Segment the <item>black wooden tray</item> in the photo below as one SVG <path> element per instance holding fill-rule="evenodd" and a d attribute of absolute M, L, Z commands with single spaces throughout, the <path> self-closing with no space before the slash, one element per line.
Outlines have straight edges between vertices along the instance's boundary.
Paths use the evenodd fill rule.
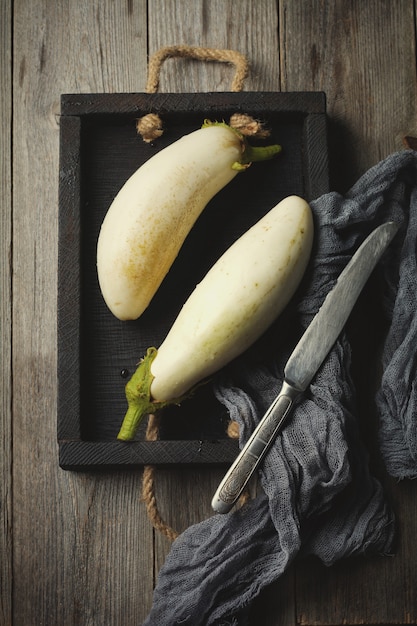
<path fill-rule="evenodd" d="M 159 345 L 186 298 L 211 265 L 234 240 L 286 195 L 297 194 L 310 201 L 329 190 L 326 132 L 325 96 L 321 93 L 242 92 L 238 93 L 162 94 L 109 94 L 63 95 L 61 99 L 60 152 L 58 309 L 58 426 L 59 464 L 64 469 L 81 470 L 149 464 L 228 464 L 236 457 L 238 445 L 226 435 L 227 412 L 216 400 L 209 385 L 203 387 L 180 407 L 167 409 L 162 415 L 159 441 L 145 441 L 145 425 L 141 426 L 136 441 L 118 442 L 116 436 L 126 409 L 124 390 L 126 372 L 131 373 L 148 346 Z M 234 112 L 246 113 L 265 121 L 272 132 L 269 142 L 281 143 L 283 152 L 273 161 L 254 165 L 236 178 L 210 202 L 192 230 L 172 268 L 147 311 L 136 322 L 119 322 L 107 309 L 99 290 L 96 272 L 96 243 L 101 222 L 115 194 L 130 175 L 154 153 L 183 135 L 200 127 L 205 118 L 227 121 Z M 165 133 L 152 145 L 146 144 L 136 132 L 135 120 L 150 112 L 156 112 L 164 119 Z"/>

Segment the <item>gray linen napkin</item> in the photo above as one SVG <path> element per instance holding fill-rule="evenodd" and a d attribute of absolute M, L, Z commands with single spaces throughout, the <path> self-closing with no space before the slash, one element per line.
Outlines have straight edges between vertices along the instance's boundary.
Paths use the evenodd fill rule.
<path fill-rule="evenodd" d="M 159 575 L 152 608 L 143 626 L 169 626 L 184 624 L 195 626 L 246 624 L 251 603 L 263 588 L 280 577 L 296 557 L 313 553 L 329 566 L 340 558 L 361 553 L 386 554 L 390 550 L 395 532 L 394 515 L 386 503 L 380 484 L 369 472 L 367 454 L 356 419 L 355 389 L 350 374 L 352 348 L 343 332 L 283 431 L 267 455 L 259 472 L 263 493 L 240 509 L 225 516 L 217 515 L 189 528 L 175 541 Z M 214 388 L 215 395 L 240 425 L 240 445 L 244 444 L 280 387 L 284 365 L 299 335 L 308 324 L 346 263 L 366 236 L 381 223 L 392 219 L 403 226 L 378 268 L 384 288 L 383 307 L 391 327 L 384 348 L 384 376 L 377 398 L 380 420 L 380 446 L 389 472 L 401 477 L 417 475 L 417 432 L 415 413 L 417 387 L 414 383 L 416 368 L 417 309 L 416 304 L 417 152 L 403 151 L 392 155 L 368 171 L 344 197 L 337 193 L 326 194 L 312 203 L 316 229 L 315 246 L 309 269 L 297 295 L 279 321 L 258 344 L 221 373 Z M 274 346 L 269 359 L 258 347 L 262 344 Z"/>

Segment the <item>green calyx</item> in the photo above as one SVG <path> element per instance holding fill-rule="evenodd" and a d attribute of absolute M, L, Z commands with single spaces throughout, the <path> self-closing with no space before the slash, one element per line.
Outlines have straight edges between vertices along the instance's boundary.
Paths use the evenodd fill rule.
<path fill-rule="evenodd" d="M 124 441 L 131 441 L 135 436 L 137 430 L 144 416 L 155 413 L 164 408 L 171 405 L 178 405 L 194 391 L 195 387 L 186 394 L 180 397 L 161 402 L 153 400 L 151 394 L 151 387 L 154 377 L 151 371 L 151 365 L 157 354 L 157 349 L 153 347 L 148 348 L 145 356 L 140 362 L 136 370 L 128 382 L 125 387 L 125 393 L 128 404 L 127 411 L 116 439 Z"/>
<path fill-rule="evenodd" d="M 282 151 L 282 146 L 278 144 L 273 144 L 266 146 L 251 146 L 242 133 L 225 122 L 212 122 L 211 120 L 205 119 L 202 128 L 207 128 L 213 126 L 219 126 L 227 128 L 236 134 L 241 141 L 243 147 L 242 154 L 242 160 L 232 164 L 232 169 L 238 171 L 244 171 L 254 162 L 269 160 Z"/>
<path fill-rule="evenodd" d="M 155 402 L 151 398 L 150 388 L 154 377 L 151 372 L 151 365 L 157 353 L 157 349 L 153 347 L 147 349 L 146 356 L 142 359 L 133 375 L 125 387 L 125 393 L 128 404 L 128 408 L 117 437 L 119 440 L 128 441 L 133 439 L 142 420 L 145 415 L 154 413 L 170 403 Z"/>

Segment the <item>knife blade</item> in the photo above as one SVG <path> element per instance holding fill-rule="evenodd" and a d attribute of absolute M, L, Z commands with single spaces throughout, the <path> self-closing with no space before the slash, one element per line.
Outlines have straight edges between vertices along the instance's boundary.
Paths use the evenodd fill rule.
<path fill-rule="evenodd" d="M 231 510 L 253 474 L 263 459 L 270 446 L 281 430 L 295 402 L 310 384 L 341 332 L 362 290 L 373 270 L 398 230 L 399 226 L 393 222 L 388 222 L 376 228 L 363 242 L 339 276 L 334 286 L 328 293 L 321 306 L 294 349 L 286 364 L 284 371 L 284 379 L 280 392 L 269 407 L 256 428 L 219 485 L 211 504 L 214 511 L 220 513 L 226 513 Z"/>

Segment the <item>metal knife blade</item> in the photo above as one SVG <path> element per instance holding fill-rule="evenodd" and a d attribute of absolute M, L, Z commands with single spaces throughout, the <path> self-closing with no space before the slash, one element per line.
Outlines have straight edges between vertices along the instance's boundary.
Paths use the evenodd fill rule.
<path fill-rule="evenodd" d="M 286 364 L 284 371 L 284 382 L 280 392 L 270 406 L 247 442 L 221 482 L 212 500 L 212 509 L 219 513 L 226 513 L 230 511 L 281 429 L 295 401 L 307 388 L 325 359 L 342 330 L 364 286 L 376 265 L 396 233 L 399 226 L 393 222 L 388 222 L 376 228 L 361 245 L 340 275 L 335 284 L 326 297 L 317 313 L 297 344 Z"/>

